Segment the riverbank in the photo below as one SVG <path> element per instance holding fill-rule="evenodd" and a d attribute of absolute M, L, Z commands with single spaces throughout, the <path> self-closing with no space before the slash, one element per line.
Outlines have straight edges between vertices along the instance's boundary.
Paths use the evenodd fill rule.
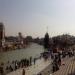
<path fill-rule="evenodd" d="M 27 68 L 21 68 L 15 71 L 8 74 L 6 75 L 22 75 L 22 70 L 25 69 L 26 73 L 25 75 L 36 75 L 40 73 L 40 72 L 43 73 L 42 71 L 46 69 L 47 70 L 47 69 L 51 63 L 51 59 L 48 59 L 46 62 L 43 58 L 38 60 L 37 60 L 35 65 L 33 65 Z M 48 69 L 49 72 L 51 70 L 49 69 Z"/>
<path fill-rule="evenodd" d="M 21 68 L 15 71 L 8 74 L 6 75 L 22 75 L 22 70 L 24 69 L 26 73 L 25 75 L 37 75 L 41 73 L 43 75 L 69 75 L 67 74 L 71 73 L 71 69 L 74 74 L 75 66 L 75 60 L 72 59 L 75 57 L 68 58 L 70 57 L 65 57 L 67 58 L 62 59 L 62 63 L 59 70 L 53 73 L 52 72 L 52 63 L 51 59 L 48 59 L 46 62 L 43 58 L 38 60 L 37 60 L 36 64 L 31 66 L 27 68 Z M 73 65 L 73 63 L 74 63 L 74 64 Z M 73 68 L 73 66 L 74 66 L 74 67 Z"/>

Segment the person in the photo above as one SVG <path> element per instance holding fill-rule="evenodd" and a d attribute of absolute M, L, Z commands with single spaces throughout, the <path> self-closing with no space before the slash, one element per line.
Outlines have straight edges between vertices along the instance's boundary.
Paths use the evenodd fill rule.
<path fill-rule="evenodd" d="M 59 67 L 61 64 L 61 55 L 59 51 L 58 53 L 58 61 Z"/>
<path fill-rule="evenodd" d="M 58 61 L 58 59 L 56 55 L 55 58 L 53 61 L 53 72 L 54 72 L 58 70 L 59 70 Z"/>
<path fill-rule="evenodd" d="M 61 58 L 59 58 L 58 61 L 59 66 L 61 66 Z"/>
<path fill-rule="evenodd" d="M 30 58 L 30 67 L 32 64 L 32 55 Z"/>
<path fill-rule="evenodd" d="M 13 70 L 13 69 L 10 64 L 9 70 L 10 68 L 10 72 L 14 71 Z"/>
<path fill-rule="evenodd" d="M 27 68 L 29 65 L 29 60 L 27 58 Z"/>
<path fill-rule="evenodd" d="M 17 70 L 17 62 L 15 62 L 15 70 Z"/>
<path fill-rule="evenodd" d="M 22 75 L 25 75 L 25 69 L 22 70 Z"/>
<path fill-rule="evenodd" d="M 3 75 L 4 75 L 4 72 L 3 67 L 0 67 L 0 74 Z"/>
<path fill-rule="evenodd" d="M 52 52 L 51 55 L 51 59 L 54 59 L 54 56 Z"/>
<path fill-rule="evenodd" d="M 36 59 L 35 57 L 34 60 L 34 64 L 35 66 Z"/>

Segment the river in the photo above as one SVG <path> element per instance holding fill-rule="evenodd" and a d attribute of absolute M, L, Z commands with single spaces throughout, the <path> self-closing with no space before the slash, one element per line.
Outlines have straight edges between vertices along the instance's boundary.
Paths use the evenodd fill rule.
<path fill-rule="evenodd" d="M 39 45 L 35 43 L 33 43 L 25 49 L 13 50 L 14 51 L 2 52 L 0 54 L 0 64 L 1 62 L 5 63 L 9 61 L 11 62 L 16 60 L 20 60 L 24 58 L 25 58 L 29 59 L 31 55 L 32 57 L 32 58 L 40 56 L 40 53 L 44 52 L 44 50 L 43 46 Z"/>

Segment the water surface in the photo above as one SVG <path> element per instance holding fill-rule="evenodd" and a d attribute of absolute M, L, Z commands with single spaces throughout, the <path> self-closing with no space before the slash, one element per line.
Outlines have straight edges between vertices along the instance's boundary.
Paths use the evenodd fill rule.
<path fill-rule="evenodd" d="M 16 50 L 5 52 L 1 52 L 0 55 L 0 62 L 4 62 L 5 63 L 9 61 L 12 62 L 14 60 L 20 60 L 24 58 L 25 58 L 29 59 L 31 55 L 33 58 L 36 57 L 40 56 L 40 52 L 41 53 L 44 51 L 43 46 L 38 45 L 38 44 L 33 43 L 29 46 L 27 47 L 29 48 Z"/>

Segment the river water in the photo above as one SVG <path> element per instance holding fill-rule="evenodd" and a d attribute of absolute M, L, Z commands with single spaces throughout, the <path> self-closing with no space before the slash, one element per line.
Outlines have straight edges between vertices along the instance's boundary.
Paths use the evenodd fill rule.
<path fill-rule="evenodd" d="M 29 48 L 16 50 L 5 52 L 1 52 L 0 55 L 0 64 L 1 62 L 5 63 L 9 61 L 11 62 L 16 60 L 20 60 L 24 58 L 25 58 L 29 59 L 32 55 L 32 59 L 33 58 L 40 56 L 40 53 L 44 52 L 44 50 L 43 46 L 41 46 L 35 43 L 33 43 L 29 46 L 27 47 Z"/>

